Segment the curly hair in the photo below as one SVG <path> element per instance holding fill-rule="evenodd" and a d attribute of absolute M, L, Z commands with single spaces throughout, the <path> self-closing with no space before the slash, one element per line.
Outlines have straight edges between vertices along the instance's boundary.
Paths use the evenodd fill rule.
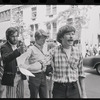
<path fill-rule="evenodd" d="M 66 26 L 62 26 L 59 30 L 57 34 L 57 40 L 60 44 L 62 42 L 61 39 L 66 33 L 71 32 L 75 32 L 76 31 L 74 27 L 69 25 L 64 25 Z"/>

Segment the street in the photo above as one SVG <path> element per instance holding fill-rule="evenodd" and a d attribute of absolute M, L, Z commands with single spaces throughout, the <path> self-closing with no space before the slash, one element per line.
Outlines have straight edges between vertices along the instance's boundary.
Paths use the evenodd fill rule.
<path fill-rule="evenodd" d="M 86 85 L 86 89 L 87 97 L 90 98 L 100 98 L 100 85 L 99 87 L 100 83 L 100 75 L 98 75 L 95 69 L 86 68 L 85 66 L 86 77 L 85 81 Z"/>
<path fill-rule="evenodd" d="M 100 98 L 100 85 L 99 87 L 100 83 L 100 77 L 94 69 L 92 69 L 85 67 L 86 77 L 85 81 L 86 85 L 86 88 L 87 98 Z M 29 98 L 30 96 L 29 90 L 28 87 L 28 83 L 26 79 L 25 81 L 25 98 Z M 5 98 L 5 93 L 4 91 L 3 98 Z"/>

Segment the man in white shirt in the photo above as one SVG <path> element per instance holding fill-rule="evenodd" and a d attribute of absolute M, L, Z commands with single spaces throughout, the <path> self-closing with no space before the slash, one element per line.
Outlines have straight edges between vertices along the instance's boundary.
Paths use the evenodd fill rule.
<path fill-rule="evenodd" d="M 48 35 L 44 30 L 40 29 L 37 31 L 36 30 L 35 37 L 35 42 L 33 46 L 30 46 L 30 47 L 27 52 L 28 52 L 28 56 L 26 60 L 26 64 L 27 64 L 29 65 L 27 69 L 35 75 L 35 77 L 33 77 L 29 76 L 29 86 L 30 94 L 30 98 L 38 98 L 38 94 L 39 92 L 39 97 L 42 98 L 47 98 L 47 89 L 46 76 L 45 72 L 46 68 L 46 60 L 47 56 L 46 55 L 44 51 L 43 53 L 43 46 L 45 42 L 46 38 L 47 40 Z"/>

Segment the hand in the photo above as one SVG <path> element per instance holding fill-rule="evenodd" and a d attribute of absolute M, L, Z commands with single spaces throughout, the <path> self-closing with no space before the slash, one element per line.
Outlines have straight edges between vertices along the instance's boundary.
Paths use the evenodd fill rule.
<path fill-rule="evenodd" d="M 46 66 L 44 64 L 42 70 L 44 73 L 46 70 Z"/>
<path fill-rule="evenodd" d="M 23 64 L 21 64 L 20 63 L 19 68 L 29 69 L 27 68 L 30 67 L 25 64 L 21 65 Z"/>
<path fill-rule="evenodd" d="M 21 45 L 21 46 L 16 49 L 21 53 L 21 54 L 27 51 L 27 49 L 25 45 Z"/>
<path fill-rule="evenodd" d="M 51 76 L 54 74 L 51 72 L 50 71 L 48 75 Z"/>

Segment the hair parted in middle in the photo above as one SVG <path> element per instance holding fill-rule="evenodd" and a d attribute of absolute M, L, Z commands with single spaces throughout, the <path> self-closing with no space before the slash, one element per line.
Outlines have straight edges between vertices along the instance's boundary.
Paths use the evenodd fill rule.
<path fill-rule="evenodd" d="M 62 42 L 61 39 L 66 33 L 70 32 L 74 32 L 75 34 L 75 30 L 76 31 L 74 27 L 70 25 L 66 25 L 62 26 L 59 30 L 57 34 L 57 40 L 60 44 Z"/>

